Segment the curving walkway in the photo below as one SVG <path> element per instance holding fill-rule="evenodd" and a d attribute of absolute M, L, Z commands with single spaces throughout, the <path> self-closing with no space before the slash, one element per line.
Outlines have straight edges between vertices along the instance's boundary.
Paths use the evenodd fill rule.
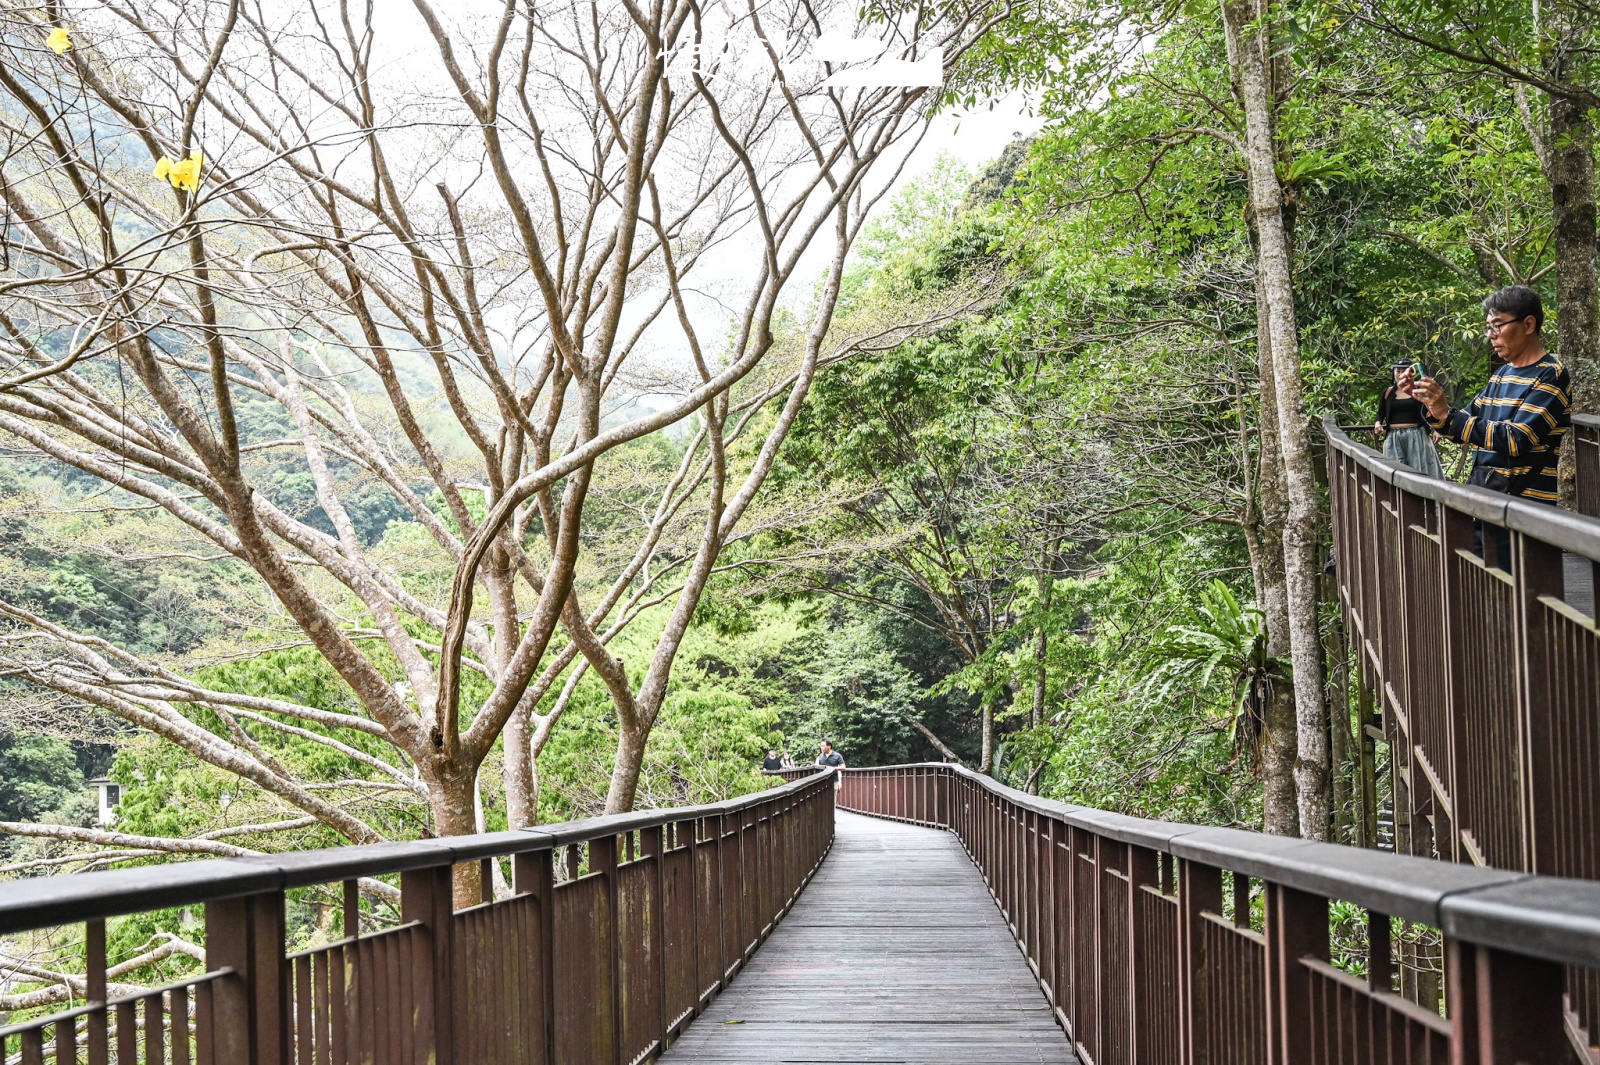
<path fill-rule="evenodd" d="M 705 1063 L 849 1063 L 1076 1065 L 1077 1060 L 979 874 L 952 834 L 840 811 L 833 850 L 796 904 L 733 982 L 659 1060 L 674 1065 Z"/>

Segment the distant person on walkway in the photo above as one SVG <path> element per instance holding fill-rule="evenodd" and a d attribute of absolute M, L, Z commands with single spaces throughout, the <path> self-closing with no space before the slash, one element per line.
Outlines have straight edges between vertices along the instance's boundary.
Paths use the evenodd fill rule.
<path fill-rule="evenodd" d="M 1485 331 L 1493 348 L 1504 361 L 1466 409 L 1451 409 L 1439 382 L 1428 377 L 1412 383 L 1415 396 L 1425 405 L 1427 421 L 1442 434 L 1475 449 L 1474 467 L 1467 483 L 1531 502 L 1557 504 L 1557 461 L 1561 440 L 1570 430 L 1570 377 L 1559 357 L 1545 348 L 1541 334 L 1545 314 L 1539 295 L 1525 286 L 1509 286 L 1494 293 L 1482 302 L 1486 315 Z M 1495 538 L 1499 567 L 1512 571 L 1509 531 L 1496 529 Z"/>
<path fill-rule="evenodd" d="M 779 754 L 778 749 L 768 748 L 763 763 L 763 767 L 764 771 L 771 772 L 783 769 L 785 767 L 784 760 Z"/>
<path fill-rule="evenodd" d="M 831 740 L 824 738 L 821 742 L 821 749 L 815 764 L 824 767 L 833 767 L 842 770 L 845 766 L 845 762 L 842 756 L 834 750 Z M 842 787 L 842 772 L 835 775 L 835 789 Z"/>
<path fill-rule="evenodd" d="M 1425 423 L 1424 405 L 1413 395 L 1412 363 L 1399 363 L 1393 367 L 1393 381 L 1381 395 L 1374 431 L 1382 441 L 1384 456 L 1404 464 L 1429 477 L 1443 480 L 1443 471 L 1433 442 L 1437 435 Z"/>

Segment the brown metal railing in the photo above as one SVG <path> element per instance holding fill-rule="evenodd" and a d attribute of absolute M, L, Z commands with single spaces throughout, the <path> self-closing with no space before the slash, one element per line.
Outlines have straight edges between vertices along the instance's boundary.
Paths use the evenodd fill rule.
<path fill-rule="evenodd" d="M 1355 443 L 1329 419 L 1325 427 L 1340 604 L 1359 666 L 1363 701 L 1378 711 L 1365 722 L 1390 745 L 1397 850 L 1489 866 L 1600 880 L 1600 633 L 1595 628 L 1594 565 L 1600 558 L 1600 520 L 1474 488 L 1425 478 Z M 1594 419 L 1581 419 L 1577 443 L 1581 482 L 1600 492 Z"/>
<path fill-rule="evenodd" d="M 1574 510 L 1588 517 L 1600 518 L 1600 417 L 1575 413 L 1572 417 L 1572 430 L 1569 436 L 1575 459 L 1575 487 Z"/>
<path fill-rule="evenodd" d="M 719 804 L 597 818 L 528 830 L 17 881 L 0 885 L 0 936 L 83 923 L 88 964 L 86 1004 L 0 1029 L 0 1061 L 22 1065 L 415 1065 L 628 1065 L 654 1058 L 733 976 L 792 903 L 831 845 L 835 793 L 831 773 Z M 168 987 L 108 999 L 106 983 L 106 920 L 156 909 L 204 906 L 206 971 Z M 399 924 L 292 955 L 286 952 L 286 891 L 342 883 L 346 932 L 360 931 L 359 882 L 389 874 L 400 875 Z M 486 897 L 480 905 L 456 911 L 451 898 L 454 866 L 480 862 Z M 495 901 L 491 863 L 509 861 L 514 892 Z"/>
<path fill-rule="evenodd" d="M 953 830 L 981 871 L 1062 1024 L 1087 1063 L 1112 1065 L 1555 1065 L 1588 1053 L 1588 1036 L 1563 1007 L 1563 967 L 1600 967 L 1600 885 L 1261 834 L 1131 818 L 1032 797 L 958 766 L 930 764 L 844 771 L 840 808 Z M 1443 930 L 1446 1011 L 1426 1010 L 1395 992 L 1391 917 Z M 1334 938 L 1330 899 L 1359 906 L 1366 927 L 1355 966 L 1351 946 Z"/>
<path fill-rule="evenodd" d="M 822 772 L 824 767 L 816 765 L 789 766 L 776 770 L 763 770 L 764 775 L 773 776 L 791 782 Z"/>

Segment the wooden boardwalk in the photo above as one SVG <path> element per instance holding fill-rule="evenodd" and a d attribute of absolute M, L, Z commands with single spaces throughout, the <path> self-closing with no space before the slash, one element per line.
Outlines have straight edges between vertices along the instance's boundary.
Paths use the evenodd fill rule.
<path fill-rule="evenodd" d="M 951 833 L 840 812 L 833 849 L 794 907 L 747 966 L 660 1060 L 671 1065 L 706 1063 L 972 1063 L 1076 1065 L 1077 1060 L 980 875 Z"/>

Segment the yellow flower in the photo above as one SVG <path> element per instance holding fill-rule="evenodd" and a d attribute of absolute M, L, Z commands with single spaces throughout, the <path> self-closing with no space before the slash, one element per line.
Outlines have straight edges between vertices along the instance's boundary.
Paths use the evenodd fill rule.
<path fill-rule="evenodd" d="M 203 154 L 197 150 L 191 153 L 187 159 L 175 161 L 164 155 L 157 163 L 154 169 L 154 175 L 158 178 L 167 180 L 173 187 L 193 193 L 197 191 L 204 159 Z"/>
<path fill-rule="evenodd" d="M 68 30 L 60 26 L 51 30 L 46 40 L 46 44 L 59 55 L 70 49 L 74 46 Z"/>

